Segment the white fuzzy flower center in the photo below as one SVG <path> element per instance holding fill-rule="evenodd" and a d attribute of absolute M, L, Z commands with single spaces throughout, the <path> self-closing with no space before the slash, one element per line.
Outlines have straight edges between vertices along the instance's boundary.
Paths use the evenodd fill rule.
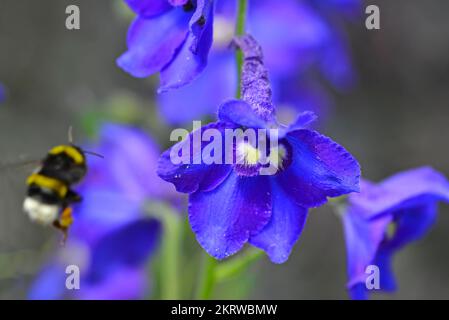
<path fill-rule="evenodd" d="M 255 165 L 259 163 L 260 159 L 260 151 L 256 148 L 250 144 L 246 142 L 243 142 L 237 145 L 237 163 L 247 165 Z"/>
<path fill-rule="evenodd" d="M 270 163 L 277 171 L 284 168 L 284 160 L 287 158 L 288 154 L 286 147 L 280 144 L 277 148 L 272 148 L 270 151 L 269 159 Z"/>

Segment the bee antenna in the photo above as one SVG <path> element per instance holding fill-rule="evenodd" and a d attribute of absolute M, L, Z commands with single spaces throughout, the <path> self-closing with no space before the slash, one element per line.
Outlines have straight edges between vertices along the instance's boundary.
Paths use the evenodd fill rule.
<path fill-rule="evenodd" d="M 69 126 L 68 131 L 68 140 L 70 144 L 73 144 L 73 127 L 71 126 Z"/>
<path fill-rule="evenodd" d="M 86 154 L 87 154 L 99 157 L 100 158 L 104 159 L 104 156 L 98 153 L 90 151 L 85 150 L 81 150 Z"/>

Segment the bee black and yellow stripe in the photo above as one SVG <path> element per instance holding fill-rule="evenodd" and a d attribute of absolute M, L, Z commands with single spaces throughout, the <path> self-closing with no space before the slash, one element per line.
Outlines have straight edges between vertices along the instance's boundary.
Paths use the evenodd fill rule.
<path fill-rule="evenodd" d="M 80 148 L 71 144 L 54 146 L 42 160 L 39 167 L 27 178 L 27 192 L 23 207 L 33 221 L 46 225 L 52 224 L 66 233 L 73 221 L 71 210 L 71 203 L 81 202 L 81 196 L 72 190 L 72 186 L 80 182 L 84 177 L 87 171 L 87 165 L 84 151 Z"/>
<path fill-rule="evenodd" d="M 63 153 L 73 160 L 75 164 L 80 165 L 81 165 L 85 163 L 85 158 L 83 154 L 80 150 L 73 146 L 69 145 L 60 145 L 52 148 L 49 152 L 50 155 L 55 155 L 55 156 Z"/>
<path fill-rule="evenodd" d="M 36 173 L 31 175 L 30 175 L 27 180 L 27 185 L 36 185 L 41 188 L 45 188 L 55 192 L 62 200 L 66 196 L 69 190 L 67 185 L 64 182 L 57 179 L 46 176 Z"/>

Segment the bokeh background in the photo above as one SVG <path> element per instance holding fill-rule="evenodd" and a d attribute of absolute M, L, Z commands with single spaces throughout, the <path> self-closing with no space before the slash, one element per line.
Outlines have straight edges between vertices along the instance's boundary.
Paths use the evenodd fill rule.
<path fill-rule="evenodd" d="M 136 119 L 165 147 L 169 145 L 168 134 L 170 128 L 159 119 L 153 100 L 157 80 L 132 78 L 115 66 L 115 59 L 124 51 L 128 20 L 123 14 L 119 1 L 107 0 L 48 0 L 44 1 L 0 0 L 0 80 L 8 89 L 8 101 L 0 106 L 0 266 L 0 298 L 25 298 L 28 287 L 44 261 L 50 256 L 56 242 L 54 231 L 32 224 L 21 209 L 25 189 L 24 181 L 31 168 L 10 165 L 31 159 L 39 159 L 51 146 L 67 142 L 67 127 L 74 126 L 75 140 L 81 142 L 92 133 L 91 121 L 104 113 L 110 118 L 128 117 L 130 121 Z M 372 0 L 364 4 L 377 4 L 381 10 L 381 30 L 366 31 L 363 18 L 346 26 L 359 79 L 357 87 L 346 95 L 331 90 L 335 106 L 320 130 L 342 144 L 357 157 L 362 166 L 364 177 L 376 181 L 398 171 L 423 165 L 430 165 L 449 176 L 448 124 L 449 116 L 449 22 L 447 18 L 449 2 L 442 0 L 423 1 L 419 0 Z M 312 210 L 305 229 L 288 262 L 282 265 L 272 265 L 266 257 L 256 265 L 251 275 L 252 288 L 248 297 L 267 299 L 346 299 L 345 284 L 346 280 L 344 240 L 340 221 L 329 207 Z M 402 250 L 395 258 L 395 268 L 400 289 L 393 295 L 376 295 L 375 298 L 404 299 L 449 299 L 449 206 L 441 205 L 438 222 L 425 239 Z M 65 7 L 70 4 L 79 5 L 81 10 L 81 30 L 70 31 L 65 28 Z M 236 291 L 234 297 L 241 298 Z M 138 117 L 143 113 L 148 117 Z"/>

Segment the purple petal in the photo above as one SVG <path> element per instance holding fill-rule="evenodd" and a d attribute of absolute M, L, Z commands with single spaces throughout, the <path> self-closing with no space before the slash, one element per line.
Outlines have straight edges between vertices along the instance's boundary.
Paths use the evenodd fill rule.
<path fill-rule="evenodd" d="M 383 241 L 386 229 L 388 225 L 392 220 L 391 216 L 386 216 L 380 219 L 373 221 L 371 221 L 364 219 L 363 214 L 355 208 L 351 207 L 343 217 L 347 254 L 348 284 L 348 288 L 351 288 L 359 283 L 365 284 L 367 274 L 365 272 L 367 266 L 373 264 L 376 256 L 379 245 Z"/>
<path fill-rule="evenodd" d="M 329 39 L 331 31 L 321 16 L 308 6 L 295 0 L 283 0 L 274 2 L 270 1 L 256 2 L 251 8 L 249 15 L 249 30 L 261 44 L 264 49 L 267 66 L 271 73 L 286 75 L 291 74 L 292 70 L 307 66 L 314 60 L 322 47 Z"/>
<path fill-rule="evenodd" d="M 93 246 L 91 260 L 88 277 L 89 281 L 101 281 L 106 278 L 107 279 L 109 275 L 122 268 L 138 268 L 142 266 L 156 248 L 160 234 L 160 224 L 155 220 L 148 218 L 143 218 L 132 222 L 106 235 L 98 242 Z"/>
<path fill-rule="evenodd" d="M 324 0 L 326 1 L 314 2 L 321 9 L 327 9 L 332 11 L 337 14 L 343 14 L 350 18 L 359 19 L 362 14 L 362 9 L 363 1 L 357 0 Z"/>
<path fill-rule="evenodd" d="M 333 34 L 333 40 L 327 44 L 327 48 L 323 52 L 320 62 L 320 69 L 325 78 L 337 89 L 344 92 L 353 88 L 357 80 L 357 76 L 351 61 L 350 54 L 345 42 L 342 36 L 338 34 Z"/>
<path fill-rule="evenodd" d="M 181 46 L 187 35 L 187 28 L 189 15 L 185 14 L 182 10 L 173 10 L 165 14 L 151 19 L 146 19 L 137 17 L 129 28 L 127 41 L 129 50 L 117 59 L 117 65 L 135 77 L 147 77 L 162 70 L 172 59 L 180 46 Z"/>
<path fill-rule="evenodd" d="M 100 133 L 100 147 L 103 153 L 104 159 L 99 159 L 100 163 L 99 169 L 103 172 L 107 171 L 107 173 L 112 185 L 116 186 L 119 190 L 137 199 L 145 199 L 151 197 L 158 198 L 169 197 L 174 194 L 174 189 L 157 175 L 157 163 L 160 153 L 159 147 L 151 138 L 148 134 L 141 130 L 130 126 L 111 124 L 107 124 L 102 126 Z"/>
<path fill-rule="evenodd" d="M 249 104 L 244 101 L 240 100 L 229 100 L 219 106 L 218 115 L 219 120 L 223 122 L 234 124 L 239 126 L 251 128 L 263 128 L 267 127 L 267 121 L 262 117 L 254 111 L 254 110 Z"/>
<path fill-rule="evenodd" d="M 203 154 L 203 148 L 211 142 L 207 142 L 195 143 L 195 137 L 198 136 L 200 140 L 205 130 L 210 129 L 215 129 L 222 133 L 222 143 L 224 143 L 224 125 L 220 123 L 212 123 L 189 134 L 188 137 L 163 153 L 160 158 L 157 173 L 163 179 L 174 184 L 178 192 L 191 193 L 198 191 L 210 191 L 217 187 L 229 174 L 232 170 L 231 165 L 224 164 L 225 162 L 224 152 L 221 158 L 221 164 L 208 164 L 204 158 L 208 155 Z M 190 155 L 186 164 L 182 162 L 178 164 L 173 163 L 171 156 L 172 150 L 181 150 L 183 145 L 186 150 L 190 150 Z M 222 151 L 224 151 L 224 146 L 222 146 Z"/>
<path fill-rule="evenodd" d="M 209 254 L 218 259 L 226 258 L 240 250 L 249 238 L 259 233 L 268 222 L 271 216 L 271 198 L 269 182 L 267 176 L 242 177 L 233 172 L 219 187 L 209 192 L 196 192 L 189 197 L 189 218 L 191 226 L 200 244 Z"/>
<path fill-rule="evenodd" d="M 419 205 L 430 200 L 438 200 L 449 201 L 449 181 L 441 174 L 428 166 L 419 168 L 399 173 L 375 185 L 366 181 L 362 181 L 361 194 L 354 194 L 350 196 L 351 203 L 363 209 L 368 218 L 373 218 L 400 209 L 413 207 L 417 204 Z"/>
<path fill-rule="evenodd" d="M 359 283 L 355 285 L 348 289 L 350 297 L 353 300 L 366 300 L 369 298 L 368 291 L 367 292 L 365 283 Z"/>
<path fill-rule="evenodd" d="M 315 113 L 310 111 L 304 111 L 306 112 L 301 112 L 297 117 L 295 121 L 286 127 L 281 127 L 281 129 L 279 133 L 279 138 L 284 138 L 289 132 L 306 128 L 309 125 L 315 121 L 316 121 L 317 117 Z"/>
<path fill-rule="evenodd" d="M 158 104 L 160 108 L 161 115 L 171 124 L 185 124 L 194 120 L 203 119 L 206 115 L 215 116 L 217 106 L 234 94 L 237 81 L 234 57 L 230 54 L 218 54 L 216 53 L 209 56 L 208 66 L 198 78 L 190 84 L 176 90 L 171 90 L 158 95 Z"/>
<path fill-rule="evenodd" d="M 397 287 L 393 271 L 392 270 L 392 258 L 395 252 L 401 249 L 406 245 L 423 237 L 429 230 L 436 220 L 437 212 L 437 204 L 435 200 L 414 208 L 406 209 L 394 213 L 395 231 L 391 237 L 385 239 L 380 245 L 375 259 L 373 263 L 379 267 L 381 275 L 380 282 L 381 289 L 387 291 L 394 291 Z"/>
<path fill-rule="evenodd" d="M 65 285 L 67 275 L 64 268 L 58 263 L 54 263 L 45 267 L 43 271 L 38 274 L 30 288 L 28 294 L 28 299 L 35 300 L 51 300 L 62 299 L 67 292 Z"/>
<path fill-rule="evenodd" d="M 270 221 L 261 232 L 249 239 L 251 244 L 264 250 L 268 255 L 273 263 L 284 263 L 288 258 L 294 245 L 298 240 L 306 221 L 308 209 L 300 206 L 295 203 L 278 184 L 275 179 L 271 179 L 272 211 L 272 215 Z"/>
<path fill-rule="evenodd" d="M 6 90 L 3 84 L 1 82 L 0 85 L 0 103 L 3 103 L 6 99 Z"/>
<path fill-rule="evenodd" d="M 321 123 L 325 123 L 329 116 L 329 112 L 333 105 L 332 98 L 327 89 L 319 81 L 312 79 L 303 79 L 299 80 L 295 77 L 272 77 L 273 91 L 278 93 L 274 99 L 276 105 L 289 107 L 300 112 L 306 111 L 313 112 L 319 116 Z"/>
<path fill-rule="evenodd" d="M 305 128 L 305 127 L 314 122 L 317 118 L 316 114 L 310 111 L 306 111 L 301 113 L 300 113 L 297 118 L 293 123 L 289 125 L 290 131 L 292 131 Z"/>
<path fill-rule="evenodd" d="M 193 53 L 197 53 L 199 49 L 198 48 L 201 44 L 203 37 L 209 38 L 207 32 L 211 32 L 212 29 L 208 30 L 207 26 L 213 27 L 213 0 L 197 0 L 196 9 L 189 23 L 191 33 L 193 34 L 195 40 L 192 43 L 190 49 Z"/>
<path fill-rule="evenodd" d="M 37 277 L 28 293 L 28 299 L 37 300 L 52 300 L 70 298 L 93 300 L 134 299 L 143 298 L 148 286 L 147 283 L 147 276 L 144 270 L 133 268 L 120 268 L 101 281 L 92 282 L 82 276 L 84 271 L 81 269 L 81 281 L 79 290 L 68 290 L 65 285 L 68 274 L 65 273 L 65 268 L 67 264 L 59 263 L 55 263 L 45 268 Z"/>
<path fill-rule="evenodd" d="M 147 288 L 147 277 L 145 273 L 145 270 L 132 268 L 121 268 L 109 275 L 108 278 L 102 281 L 82 283 L 81 288 L 77 294 L 77 298 L 85 300 L 126 300 L 139 299 L 143 298 Z"/>
<path fill-rule="evenodd" d="M 277 175 L 280 183 L 291 197 L 293 197 L 298 204 L 308 208 L 318 206 L 326 202 L 328 197 L 335 197 L 352 192 L 358 191 L 359 187 L 359 183 L 360 169 L 359 165 L 349 152 L 329 138 L 314 131 L 304 129 L 291 132 L 286 137 L 292 148 L 292 162 L 288 168 Z"/>
<path fill-rule="evenodd" d="M 168 0 L 169 3 L 173 6 L 181 6 L 186 4 L 189 0 Z"/>
<path fill-rule="evenodd" d="M 386 250 L 382 250 L 382 244 L 376 254 L 375 258 L 370 264 L 378 267 L 380 276 L 379 283 L 380 281 L 379 290 L 387 291 L 391 292 L 396 290 L 397 287 L 395 278 L 392 267 L 392 260 L 393 252 Z"/>
<path fill-rule="evenodd" d="M 167 0 L 125 0 L 128 6 L 137 14 L 146 18 L 153 17 L 161 14 L 166 12 L 172 8 L 172 7 Z"/>
<path fill-rule="evenodd" d="M 125 195 L 121 192 L 117 192 L 104 188 L 91 187 L 93 188 L 82 188 L 83 201 L 74 207 L 75 220 L 70 232 L 70 237 L 78 238 L 90 245 L 94 244 L 105 235 L 118 229 L 125 225 L 134 221 L 140 217 L 141 213 L 142 201 Z"/>
<path fill-rule="evenodd" d="M 380 281 L 380 289 L 387 291 L 392 291 L 396 289 L 396 283 L 392 267 L 392 258 L 395 252 L 411 242 L 419 239 L 425 235 L 436 220 L 438 200 L 448 200 L 449 183 L 444 176 L 430 168 L 424 167 L 397 174 L 376 185 L 367 181 L 363 181 L 360 195 L 350 195 L 348 212 L 344 218 L 346 239 L 348 254 L 348 265 L 349 287 L 356 298 L 364 295 L 359 284 L 365 282 L 364 268 L 372 264 L 378 266 L 381 274 Z M 387 226 L 393 221 L 396 229 L 392 235 L 387 236 Z"/>
<path fill-rule="evenodd" d="M 207 65 L 208 55 L 212 44 L 213 36 L 213 4 L 207 5 L 211 0 L 199 0 L 197 10 L 192 18 L 190 22 L 190 31 L 182 46 L 174 58 L 161 72 L 159 94 L 170 89 L 179 88 L 189 83 L 198 77 Z M 201 18 L 196 18 L 199 13 Z"/>
<path fill-rule="evenodd" d="M 388 239 L 382 246 L 383 249 L 392 250 L 396 250 L 401 248 L 410 242 L 418 240 L 426 234 L 436 221 L 437 213 L 437 201 L 430 201 L 414 208 L 404 209 L 394 213 L 394 216 L 396 224 L 396 231 L 392 238 Z"/>
<path fill-rule="evenodd" d="M 75 222 L 71 230 L 68 242 L 63 254 L 56 257 L 54 262 L 40 273 L 29 294 L 30 299 L 61 299 L 65 297 L 72 297 L 86 299 L 107 299 L 124 299 L 141 298 L 143 292 L 137 288 L 143 288 L 145 284 L 145 275 L 139 270 L 154 251 L 160 234 L 160 226 L 156 221 L 149 218 L 129 221 L 117 216 L 123 215 L 130 210 L 126 205 L 121 207 L 115 199 L 97 199 L 96 208 L 102 207 L 105 211 L 101 214 L 97 210 L 92 211 L 81 211 L 75 210 Z M 68 264 L 75 264 L 81 268 L 81 290 L 74 292 L 67 291 L 65 287 L 66 274 L 65 269 Z M 138 281 L 133 281 L 131 276 L 140 272 L 142 275 Z M 92 213 L 100 215 L 95 219 Z M 95 239 L 91 239 L 93 234 L 97 234 Z M 114 285 L 121 289 L 113 290 Z M 131 277 L 127 282 L 127 276 Z"/>

